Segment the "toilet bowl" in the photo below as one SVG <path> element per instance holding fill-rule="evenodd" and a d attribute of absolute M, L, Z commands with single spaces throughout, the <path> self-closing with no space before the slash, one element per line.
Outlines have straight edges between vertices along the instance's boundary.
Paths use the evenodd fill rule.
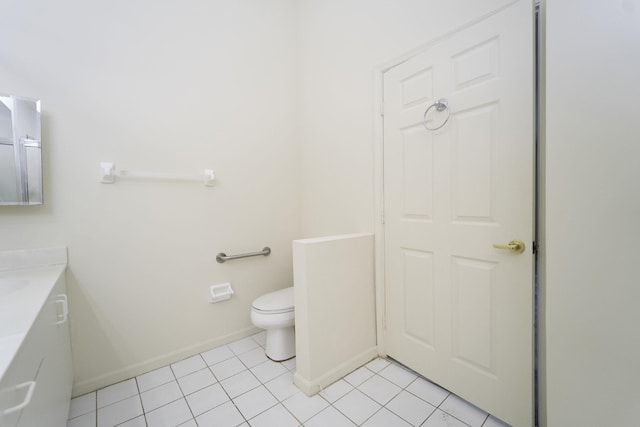
<path fill-rule="evenodd" d="M 294 291 L 293 287 L 288 287 L 277 291 L 266 294 L 256 299 L 252 304 L 251 317 L 252 323 L 257 327 L 267 330 L 265 355 L 275 361 L 283 361 L 291 358 L 295 356 L 295 344 L 294 321 L 295 316 L 294 303 Z"/>

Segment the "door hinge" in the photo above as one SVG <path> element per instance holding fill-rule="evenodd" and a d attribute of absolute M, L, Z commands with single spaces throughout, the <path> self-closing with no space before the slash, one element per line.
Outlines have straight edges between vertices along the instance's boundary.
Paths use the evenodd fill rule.
<path fill-rule="evenodd" d="M 381 224 L 385 224 L 385 213 L 383 208 L 381 211 Z"/>

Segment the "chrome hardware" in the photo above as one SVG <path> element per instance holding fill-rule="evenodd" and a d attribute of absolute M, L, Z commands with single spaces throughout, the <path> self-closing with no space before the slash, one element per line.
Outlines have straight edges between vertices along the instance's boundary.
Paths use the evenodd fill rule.
<path fill-rule="evenodd" d="M 217 263 L 223 263 L 226 261 L 244 258 L 258 256 L 267 256 L 271 253 L 271 249 L 269 247 L 265 247 L 262 251 L 235 255 L 226 255 L 225 253 L 221 253 L 217 254 L 216 259 Z"/>
<path fill-rule="evenodd" d="M 446 98 L 441 98 L 436 101 L 427 108 L 424 113 L 423 118 L 423 124 L 426 130 L 433 131 L 437 130 L 443 127 L 448 121 L 450 117 L 450 110 L 448 107 L 448 102 Z M 447 112 L 447 116 L 443 123 L 436 127 L 431 128 L 427 126 L 427 114 L 434 106 L 437 112 L 442 112 L 446 110 Z"/>
<path fill-rule="evenodd" d="M 524 242 L 517 240 L 511 240 L 507 245 L 497 244 L 493 244 L 493 247 L 498 249 L 507 250 L 517 254 L 523 253 L 525 249 L 525 245 Z"/>

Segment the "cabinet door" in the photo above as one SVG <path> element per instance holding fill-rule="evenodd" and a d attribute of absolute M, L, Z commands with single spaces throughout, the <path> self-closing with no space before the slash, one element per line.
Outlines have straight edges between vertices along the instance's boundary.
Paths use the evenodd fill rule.
<path fill-rule="evenodd" d="M 18 427 L 66 427 L 71 391 L 71 356 L 69 336 L 68 315 L 64 285 L 64 279 L 61 278 L 52 291 L 40 315 L 40 320 L 44 325 L 40 330 L 42 334 L 39 338 L 45 345 L 43 354 L 44 358 L 36 377 L 36 387 L 31 404 L 25 408 L 19 421 Z"/>
<path fill-rule="evenodd" d="M 25 358 L 21 360 L 20 364 L 14 363 L 10 370 L 7 371 L 0 386 L 0 427 L 15 427 L 20 419 L 23 412 L 24 408 L 20 409 L 29 399 L 29 395 L 34 391 L 37 384 L 35 380 L 37 373 L 42 361 L 40 352 L 31 352 L 25 351 Z M 22 346 L 27 350 L 29 346 Z M 20 353 L 16 356 L 20 358 Z"/>
<path fill-rule="evenodd" d="M 45 309 L 37 317 L 30 331 L 24 339 L 20 348 L 14 357 L 13 361 L 6 372 L 0 384 L 0 427 L 15 427 L 21 418 L 24 411 L 32 405 L 38 386 L 37 382 L 33 385 L 42 362 L 45 345 L 40 338 L 47 335 L 45 318 L 47 314 Z M 14 410 L 26 401 L 29 394 L 31 394 L 31 401 L 27 406 L 19 410 Z M 10 412 L 2 416 L 5 411 Z"/>
<path fill-rule="evenodd" d="M 51 351 L 47 354 L 46 361 L 49 361 L 52 370 L 51 409 L 51 413 L 52 419 L 61 420 L 62 426 L 66 426 L 72 389 L 72 358 L 70 341 L 69 316 L 64 277 L 64 275 L 58 282 L 51 296 L 54 302 L 54 306 L 56 313 L 56 319 L 54 335 L 55 337 Z"/>

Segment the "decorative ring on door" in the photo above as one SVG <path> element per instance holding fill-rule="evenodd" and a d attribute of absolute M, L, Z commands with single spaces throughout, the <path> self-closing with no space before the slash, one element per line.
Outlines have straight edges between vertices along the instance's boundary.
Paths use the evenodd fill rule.
<path fill-rule="evenodd" d="M 437 130 L 443 127 L 448 121 L 450 117 L 450 110 L 448 107 L 448 102 L 446 98 L 441 98 L 436 101 L 427 108 L 424 113 L 423 118 L 423 124 L 426 130 L 433 131 Z M 427 114 L 434 106 L 438 112 L 442 112 L 446 110 L 447 114 L 446 118 L 443 123 L 436 127 L 431 128 L 427 126 Z"/>

